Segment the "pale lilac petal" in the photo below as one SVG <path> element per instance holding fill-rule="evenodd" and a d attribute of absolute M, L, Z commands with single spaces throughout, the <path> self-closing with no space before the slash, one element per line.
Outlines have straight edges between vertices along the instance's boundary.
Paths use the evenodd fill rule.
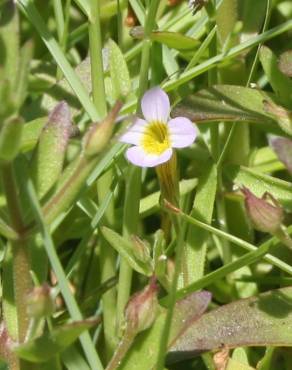
<path fill-rule="evenodd" d="M 133 146 L 126 151 L 126 156 L 129 161 L 133 164 L 140 167 L 154 167 L 158 165 L 168 161 L 172 155 L 172 149 L 168 149 L 161 154 L 159 155 L 155 155 L 146 153 L 140 146 Z"/>
<path fill-rule="evenodd" d="M 145 118 L 148 122 L 157 121 L 166 123 L 169 117 L 170 111 L 170 104 L 168 96 L 160 87 L 156 87 L 147 91 L 144 95 L 141 102 L 141 106 L 143 114 Z"/>
<path fill-rule="evenodd" d="M 195 125 L 188 119 L 183 117 L 176 117 L 178 118 L 171 119 L 168 123 L 170 138 L 171 142 L 171 146 L 175 148 L 181 148 L 189 146 L 195 141 L 197 134 L 197 129 Z"/>
<path fill-rule="evenodd" d="M 122 135 L 120 136 L 119 141 L 124 143 L 138 145 L 141 141 L 144 132 L 147 125 L 147 121 L 137 118 L 133 125 Z"/>

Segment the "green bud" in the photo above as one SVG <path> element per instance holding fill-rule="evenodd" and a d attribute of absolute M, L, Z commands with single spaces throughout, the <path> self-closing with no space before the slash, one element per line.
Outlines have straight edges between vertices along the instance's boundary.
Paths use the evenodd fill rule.
<path fill-rule="evenodd" d="M 284 215 L 283 213 L 283 209 L 272 195 L 266 192 L 261 199 L 257 197 L 248 189 L 244 187 L 241 190 L 245 197 L 245 206 L 249 217 L 255 229 L 263 232 L 267 232 L 273 234 L 277 233 L 281 227 L 283 220 Z"/>
<path fill-rule="evenodd" d="M 71 121 L 69 105 L 64 101 L 62 101 L 53 109 L 49 116 L 47 124 L 44 127 L 41 133 L 38 144 L 33 154 L 31 165 L 31 176 L 34 182 L 38 195 L 42 198 L 52 187 L 58 179 L 62 171 L 65 155 L 69 140 L 72 126 Z"/>
<path fill-rule="evenodd" d="M 149 284 L 142 291 L 138 292 L 131 297 L 126 307 L 125 313 L 126 327 L 127 332 L 135 335 L 151 327 L 156 317 L 159 306 L 157 296 L 158 290 L 158 286 L 156 282 L 156 278 L 152 277 Z"/>
<path fill-rule="evenodd" d="M 140 261 L 144 263 L 149 263 L 151 260 L 149 245 L 148 245 L 136 235 L 132 235 L 131 238 L 132 243 L 135 257 Z"/>
<path fill-rule="evenodd" d="M 11 161 L 15 158 L 18 153 L 20 148 L 22 132 L 23 128 L 23 122 L 22 118 L 18 117 L 13 117 L 6 120 L 3 125 L 0 132 L 0 159 L 6 161 Z"/>
<path fill-rule="evenodd" d="M 51 288 L 47 284 L 41 285 L 43 286 L 34 287 L 27 297 L 27 309 L 28 315 L 32 318 L 38 319 L 50 316 L 54 311 L 55 306 L 54 303 L 51 292 Z"/>
<path fill-rule="evenodd" d="M 85 136 L 83 144 L 84 148 L 84 152 L 86 156 L 90 157 L 98 154 L 105 148 L 111 138 L 116 118 L 122 106 L 122 102 L 118 101 L 108 115 L 102 122 L 98 123 L 94 123 L 89 129 Z"/>

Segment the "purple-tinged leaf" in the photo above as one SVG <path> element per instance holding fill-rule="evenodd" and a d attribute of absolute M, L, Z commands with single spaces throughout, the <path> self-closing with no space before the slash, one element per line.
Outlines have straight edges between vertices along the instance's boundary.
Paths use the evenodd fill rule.
<path fill-rule="evenodd" d="M 10 337 L 7 329 L 3 322 L 0 325 L 0 358 L 11 363 L 11 361 L 14 356 L 12 352 L 12 348 L 14 344 L 14 343 L 11 337 Z"/>
<path fill-rule="evenodd" d="M 287 138 L 281 137 L 275 137 L 270 140 L 270 143 L 272 147 L 276 153 L 280 161 L 284 163 L 290 173 L 292 174 L 292 140 Z"/>
<path fill-rule="evenodd" d="M 190 358 L 204 352 L 219 349 L 225 346 L 229 348 L 233 348 L 243 346 L 292 346 L 292 287 L 287 287 L 282 289 L 271 291 L 258 296 L 236 301 L 211 311 L 200 318 L 187 327 L 185 331 L 178 336 L 175 342 L 173 342 L 168 355 L 168 361 L 173 362 Z"/>

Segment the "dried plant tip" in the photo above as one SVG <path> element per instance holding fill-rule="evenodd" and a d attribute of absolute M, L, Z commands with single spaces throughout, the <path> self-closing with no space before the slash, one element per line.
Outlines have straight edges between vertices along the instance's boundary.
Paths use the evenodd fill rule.
<path fill-rule="evenodd" d="M 191 8 L 193 15 L 200 10 L 207 4 L 208 0 L 189 0 L 189 7 Z"/>
<path fill-rule="evenodd" d="M 125 25 L 128 27 L 133 27 L 137 25 L 138 23 L 138 19 L 133 9 L 129 3 L 128 6 L 127 15 L 125 21 Z"/>
<path fill-rule="evenodd" d="M 153 276 L 150 280 L 149 285 L 146 286 L 142 291 L 138 292 L 131 297 L 126 307 L 125 311 L 126 329 L 128 333 L 132 333 L 133 336 L 149 328 L 155 320 L 159 306 L 157 296 L 158 290 L 158 286 L 156 282 L 156 278 Z"/>
<path fill-rule="evenodd" d="M 171 6 L 175 6 L 183 2 L 181 1 L 183 0 L 168 0 L 168 5 Z"/>
<path fill-rule="evenodd" d="M 48 284 L 41 285 L 43 286 L 34 287 L 27 297 L 27 305 L 28 315 L 33 318 L 37 318 L 37 319 L 50 316 L 54 311 L 55 305 L 52 296 L 52 290 Z"/>
<path fill-rule="evenodd" d="M 215 354 L 213 358 L 215 366 L 216 366 L 216 370 L 225 370 L 227 367 L 228 362 L 229 358 L 229 351 L 228 347 L 223 347 L 220 351 Z"/>
<path fill-rule="evenodd" d="M 282 224 L 284 215 L 283 213 L 283 209 L 272 195 L 266 192 L 261 199 L 257 197 L 249 190 L 245 186 L 241 190 L 245 197 L 245 206 L 249 217 L 253 225 L 257 230 L 274 234 L 280 229 Z"/>
<path fill-rule="evenodd" d="M 174 213 L 179 214 L 181 213 L 181 209 L 175 206 L 167 200 L 165 199 L 163 199 L 163 203 L 164 207 L 165 207 L 169 210 Z"/>

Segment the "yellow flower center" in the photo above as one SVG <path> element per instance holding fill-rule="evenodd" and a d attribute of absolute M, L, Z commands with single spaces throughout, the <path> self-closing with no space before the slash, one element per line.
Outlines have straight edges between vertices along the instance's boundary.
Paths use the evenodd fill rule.
<path fill-rule="evenodd" d="M 167 149 L 171 148 L 169 134 L 167 125 L 162 122 L 155 121 L 148 124 L 143 136 L 141 144 L 143 148 L 146 153 L 151 154 L 159 155 L 163 153 Z"/>

